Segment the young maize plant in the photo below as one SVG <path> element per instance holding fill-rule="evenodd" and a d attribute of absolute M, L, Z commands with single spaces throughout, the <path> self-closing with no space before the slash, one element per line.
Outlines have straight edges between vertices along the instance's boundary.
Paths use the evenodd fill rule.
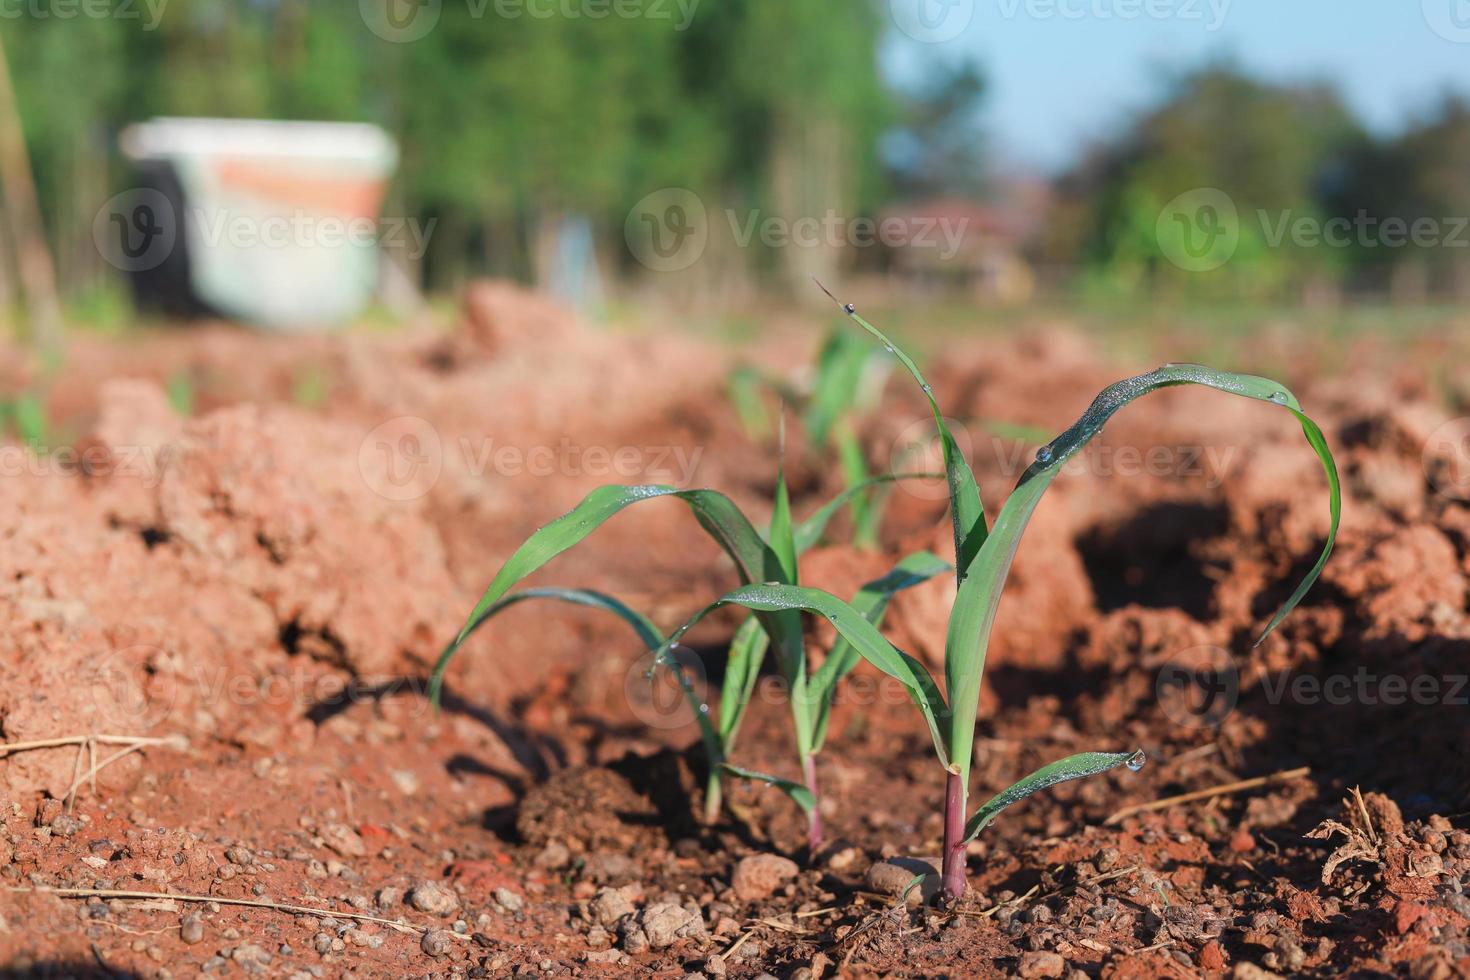
<path fill-rule="evenodd" d="M 824 743 L 831 704 L 838 682 L 857 664 L 858 655 L 841 643 L 813 676 L 808 676 L 799 612 L 782 610 L 760 611 L 747 618 L 732 638 L 718 714 L 714 719 L 672 651 L 673 647 L 648 618 L 612 596 L 585 589 L 535 588 L 511 592 L 518 583 L 579 542 L 620 511 L 637 502 L 668 497 L 684 501 L 702 527 L 733 560 L 742 583 L 775 582 L 798 586 L 798 557 L 819 541 L 832 517 L 855 496 L 897 479 L 938 477 L 934 474 L 904 474 L 873 478 L 848 488 L 805 520 L 794 525 L 784 473 L 778 477 L 775 506 L 769 532 L 762 536 L 728 496 L 709 490 L 683 490 L 662 486 L 605 486 L 592 491 L 576 508 L 532 534 L 503 565 L 456 636 L 439 658 L 430 678 L 430 699 L 438 708 L 446 668 L 471 634 L 501 611 L 529 599 L 553 599 L 613 613 L 631 626 L 659 663 L 669 667 L 691 706 L 710 765 L 705 801 L 706 819 L 713 821 L 721 808 L 721 772 L 774 784 L 799 804 L 808 816 L 810 844 L 819 847 L 822 835 L 815 758 Z M 789 692 L 803 783 L 783 779 L 733 765 L 731 753 L 768 649 L 776 650 L 777 666 Z M 952 567 L 922 551 L 903 559 L 891 573 L 862 587 L 851 602 L 870 623 L 880 623 L 893 593 L 918 584 Z"/>
<path fill-rule="evenodd" d="M 1272 380 L 1186 364 L 1169 364 L 1152 372 L 1118 382 L 1104 389 L 1078 421 L 1039 450 L 1001 510 L 993 528 L 988 527 L 975 478 L 943 419 L 928 383 L 909 357 L 849 305 L 842 309 L 894 354 L 924 392 L 936 424 L 948 480 L 958 587 L 948 626 L 945 656 L 946 697 L 924 665 L 889 642 L 859 609 L 823 591 L 782 582 L 748 584 L 720 598 L 673 633 L 660 652 L 662 657 L 698 619 L 719 607 L 735 604 L 769 616 L 805 612 L 826 617 L 856 653 L 902 684 L 924 718 L 947 781 L 943 807 L 942 896 L 956 902 L 965 891 L 965 847 L 1006 807 L 1058 782 L 1099 774 L 1123 765 L 1136 771 L 1145 763 L 1142 751 L 1080 753 L 1047 765 L 994 796 L 965 819 L 979 696 L 988 642 L 1003 589 L 1022 534 L 1040 498 L 1068 460 L 1081 451 L 1115 413 L 1135 399 L 1162 388 L 1194 384 L 1284 407 L 1294 415 L 1326 472 L 1330 499 L 1331 528 L 1317 562 L 1267 625 L 1258 642 L 1262 642 L 1300 601 L 1319 575 L 1333 547 L 1340 517 L 1340 487 L 1335 463 L 1320 428 L 1304 414 L 1295 396 Z"/>
<path fill-rule="evenodd" d="M 890 363 L 849 331 L 838 327 L 826 337 L 818 354 L 809 390 L 799 390 L 780 378 L 771 376 L 747 365 L 733 370 L 728 381 L 729 396 L 744 430 L 753 438 L 766 438 L 773 428 L 763 395 L 766 390 L 774 391 L 784 403 L 802 407 L 798 417 L 811 446 L 833 450 L 848 489 L 865 483 L 872 478 L 853 420 L 876 407 L 888 376 Z M 863 548 L 876 548 L 888 487 L 878 486 L 870 493 L 854 495 L 849 502 L 853 545 Z"/>

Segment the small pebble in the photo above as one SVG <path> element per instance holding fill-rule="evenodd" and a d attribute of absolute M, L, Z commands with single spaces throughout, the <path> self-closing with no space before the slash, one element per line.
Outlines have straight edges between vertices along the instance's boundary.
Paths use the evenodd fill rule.
<path fill-rule="evenodd" d="M 201 917 L 192 914 L 186 916 L 181 920 L 180 929 L 180 939 L 185 943 L 191 945 L 202 941 L 204 934 L 204 926 Z"/>
<path fill-rule="evenodd" d="M 425 933 L 421 942 L 421 947 L 424 953 L 435 958 L 446 956 L 450 952 L 453 942 L 449 934 L 445 930 L 432 929 Z"/>
<path fill-rule="evenodd" d="M 425 879 L 416 882 L 413 886 L 409 898 L 410 904 L 420 912 L 446 917 L 459 908 L 459 899 L 449 888 L 435 881 Z"/>

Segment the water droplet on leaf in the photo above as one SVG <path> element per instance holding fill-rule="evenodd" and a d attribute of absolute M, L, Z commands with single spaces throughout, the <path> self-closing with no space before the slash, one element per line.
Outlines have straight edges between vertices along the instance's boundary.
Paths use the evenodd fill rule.
<path fill-rule="evenodd" d="M 1140 750 L 1134 753 L 1125 763 L 1128 769 L 1132 771 L 1137 772 L 1144 768 L 1147 758 L 1144 752 Z"/>
<path fill-rule="evenodd" d="M 1285 404 L 1287 401 L 1287 396 L 1285 392 L 1277 390 L 1270 395 L 1270 400 L 1275 403 L 1280 404 Z"/>
<path fill-rule="evenodd" d="M 1050 446 L 1043 446 L 1037 450 L 1035 458 L 1037 463 L 1044 465 L 1050 463 L 1054 456 L 1054 452 Z"/>

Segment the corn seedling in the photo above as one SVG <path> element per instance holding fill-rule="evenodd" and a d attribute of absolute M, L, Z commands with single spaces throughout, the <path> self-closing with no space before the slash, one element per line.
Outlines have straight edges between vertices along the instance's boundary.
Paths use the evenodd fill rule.
<path fill-rule="evenodd" d="M 196 391 L 193 379 L 187 371 L 178 371 L 168 378 L 166 391 L 168 400 L 175 413 L 180 416 L 186 418 L 191 417 L 194 413 L 196 405 Z"/>
<path fill-rule="evenodd" d="M 930 387 L 911 358 L 847 304 L 843 310 L 894 354 L 925 394 L 938 429 L 948 482 L 958 587 L 948 626 L 945 656 L 945 696 L 924 665 L 889 642 L 858 608 L 821 590 L 783 582 L 747 584 L 714 602 L 669 636 L 659 656 L 663 656 L 692 625 L 715 608 L 739 605 L 769 617 L 805 612 L 825 617 L 860 656 L 902 684 L 925 720 L 945 777 L 942 895 L 956 902 L 965 890 L 965 848 L 1003 809 L 1049 786 L 1126 766 L 1136 771 L 1145 763 L 1142 751 L 1080 753 L 1042 767 L 988 800 L 967 820 L 967 800 L 980 687 L 989 638 L 1008 573 L 1025 528 L 1039 500 L 1068 460 L 1082 450 L 1116 412 L 1141 396 L 1166 387 L 1194 384 L 1284 407 L 1294 415 L 1322 465 L 1329 484 L 1331 528 L 1316 563 L 1264 629 L 1259 644 L 1300 601 L 1320 573 L 1333 547 L 1340 517 L 1340 487 L 1335 463 L 1320 428 L 1302 412 L 1298 400 L 1274 380 L 1185 364 L 1169 364 L 1147 374 L 1120 381 L 1104 389 L 1076 423 L 1040 448 L 1000 511 L 993 528 L 988 527 L 975 477 L 944 421 Z"/>
<path fill-rule="evenodd" d="M 17 437 L 31 449 L 38 452 L 45 450 L 50 436 L 50 425 L 42 396 L 31 393 L 21 393 L 8 403 L 0 404 L 0 422 L 8 422 Z M 6 428 L 0 424 L 0 429 Z"/>
<path fill-rule="evenodd" d="M 672 651 L 672 646 L 650 619 L 614 597 L 584 589 L 542 588 L 510 591 L 557 555 L 576 545 L 609 519 L 633 503 L 669 497 L 681 500 L 733 561 L 742 583 L 775 582 L 798 586 L 798 557 L 820 539 L 833 515 L 854 497 L 888 481 L 929 474 L 876 477 L 847 489 L 802 522 L 793 524 L 784 473 L 778 479 L 776 499 L 769 531 L 763 536 L 727 496 L 711 490 L 683 490 L 662 486 L 606 486 L 593 491 L 571 511 L 532 534 L 504 564 L 434 668 L 430 681 L 430 700 L 438 706 L 446 668 L 468 637 L 502 610 L 529 599 L 551 599 L 610 612 L 629 624 L 659 663 L 670 669 L 693 711 L 711 767 L 705 802 L 707 818 L 713 820 L 721 807 L 721 773 L 767 782 L 788 794 L 808 814 L 810 843 L 819 845 L 822 831 L 814 760 L 825 739 L 835 685 L 857 664 L 859 655 L 842 643 L 815 674 L 808 677 L 799 612 L 785 610 L 757 611 L 740 626 L 731 643 L 717 718 L 712 715 Z M 789 689 L 803 783 L 744 769 L 731 762 L 731 753 L 767 651 L 776 649 L 777 666 Z M 871 623 L 880 623 L 892 595 L 951 567 L 925 552 L 905 558 L 891 573 L 862 587 L 852 602 Z"/>
<path fill-rule="evenodd" d="M 889 363 L 847 330 L 837 328 L 826 337 L 813 366 L 809 385 L 797 386 L 745 364 L 731 372 L 727 385 L 731 403 L 747 435 L 754 439 L 767 439 L 774 429 L 765 399 L 767 391 L 774 392 L 783 404 L 800 406 L 799 418 L 810 445 L 834 452 L 847 488 L 863 485 L 873 477 L 856 431 L 855 418 L 876 408 L 889 372 Z M 871 493 L 853 495 L 849 503 L 854 543 L 857 547 L 875 548 L 888 488 L 876 486 Z"/>

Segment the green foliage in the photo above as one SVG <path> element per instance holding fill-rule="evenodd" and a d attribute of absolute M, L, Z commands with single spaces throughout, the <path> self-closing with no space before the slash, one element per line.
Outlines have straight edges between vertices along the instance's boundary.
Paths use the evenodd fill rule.
<path fill-rule="evenodd" d="M 754 440 L 768 437 L 773 427 L 766 403 L 766 391 L 775 395 L 783 405 L 796 405 L 808 445 L 834 454 L 847 487 L 866 486 L 873 476 L 855 427 L 857 420 L 876 406 L 889 373 L 887 363 L 858 338 L 839 326 L 826 336 L 811 370 L 810 382 L 804 389 L 749 365 L 737 366 L 727 378 L 727 392 L 745 433 Z M 876 548 L 888 487 L 875 487 L 873 493 L 855 494 L 850 501 L 854 545 L 866 548 Z"/>
<path fill-rule="evenodd" d="M 622 510 L 643 501 L 672 497 L 686 504 L 701 526 L 732 559 L 743 582 L 772 581 L 796 585 L 799 555 L 817 541 L 836 511 L 854 496 L 899 477 L 874 478 L 848 489 L 800 523 L 793 522 L 784 474 L 779 480 L 769 532 L 763 537 L 729 498 L 711 490 L 680 490 L 667 486 L 603 487 L 593 491 L 574 509 L 532 534 L 505 562 L 431 672 L 429 692 L 432 704 L 439 706 L 446 669 L 468 638 L 499 612 L 529 598 L 549 598 L 613 613 L 631 625 L 655 656 L 655 664 L 673 671 L 698 722 L 712 773 L 706 800 L 711 816 L 719 804 L 719 776 L 723 770 L 763 781 L 785 791 L 811 815 L 815 791 L 790 792 L 795 783 L 729 765 L 729 758 L 767 650 L 775 649 L 778 667 L 792 694 L 791 705 L 797 746 L 804 768 L 823 742 L 835 687 L 856 661 L 840 647 L 818 673 L 810 693 L 799 614 L 789 609 L 762 609 L 740 626 L 731 644 L 718 719 L 714 720 L 671 650 L 686 630 L 666 641 L 649 619 L 610 596 L 582 589 L 546 588 L 511 592 L 517 584 L 578 543 Z M 880 620 L 893 593 L 920 583 L 947 565 L 921 554 L 905 560 L 893 574 L 864 587 L 855 599 L 873 623 Z"/>
<path fill-rule="evenodd" d="M 136 16 L 60 18 L 18 9 L 6 22 L 6 44 L 48 228 L 56 242 L 90 244 L 91 222 L 102 202 L 128 185 L 113 140 L 123 126 L 158 114 L 377 122 L 398 138 L 403 156 L 389 209 L 398 215 L 438 220 L 426 263 L 431 285 L 448 285 L 469 266 L 516 274 L 531 273 L 543 234 L 567 212 L 589 217 L 601 248 L 619 240 L 624 219 L 635 203 L 658 188 L 685 187 L 701 195 L 715 216 L 721 207 L 771 206 L 786 174 L 823 191 L 819 200 L 790 199 L 791 219 L 832 206 L 853 215 L 878 198 L 882 177 L 875 146 L 889 116 L 875 56 L 885 22 L 869 4 L 832 4 L 826 0 L 723 0 L 719 3 L 657 5 L 668 16 L 501 16 L 494 5 L 443 3 L 432 31 L 409 43 L 392 43 L 371 32 L 355 2 L 173 0 L 135 5 Z M 100 270 L 92 266 L 61 270 L 67 289 L 87 288 Z M 808 153 L 827 145 L 831 160 Z"/>
<path fill-rule="evenodd" d="M 1318 560 L 1262 632 L 1263 641 L 1315 583 L 1332 550 L 1340 519 L 1341 490 L 1335 463 L 1321 431 L 1287 389 L 1272 380 L 1186 364 L 1169 364 L 1150 373 L 1120 381 L 1104 389 L 1075 424 L 1041 448 L 1002 508 L 992 528 L 986 526 L 972 470 L 956 448 L 930 388 L 913 361 L 884 334 L 846 306 L 846 311 L 901 361 L 929 400 L 945 452 L 957 560 L 958 590 L 948 625 L 945 655 L 945 694 L 923 664 L 892 644 L 877 630 L 872 614 L 818 589 L 782 582 L 748 584 L 721 597 L 669 636 L 665 651 L 696 622 L 715 608 L 734 604 L 768 615 L 797 611 L 819 615 L 831 622 L 851 650 L 902 684 L 927 724 L 940 763 L 960 785 L 959 812 L 962 816 L 971 768 L 979 697 L 989 639 L 1013 560 L 1034 509 L 1065 463 L 1085 447 L 1116 412 L 1138 398 L 1164 388 L 1192 383 L 1290 410 L 1322 465 L 1328 482 L 1331 528 Z M 989 801 L 970 821 L 966 839 L 975 835 L 1006 806 L 1057 782 L 1103 772 L 1124 764 L 1142 765 L 1141 752 L 1087 753 L 1046 766 Z M 946 856 L 964 842 L 946 840 Z M 810 689 L 819 697 L 823 686 L 814 681 Z"/>
<path fill-rule="evenodd" d="M 1124 765 L 1135 771 L 1142 768 L 1146 760 L 1142 751 L 1120 753 L 1090 752 L 1076 754 L 1046 765 L 1008 787 L 980 806 L 965 827 L 962 843 L 967 843 L 979 835 L 1003 809 L 1037 792 L 1062 782 L 1098 775 Z"/>
<path fill-rule="evenodd" d="M 1079 219 L 1058 224 L 1070 242 L 1052 241 L 1060 256 L 1083 261 L 1094 274 L 1091 281 L 1125 294 L 1143 287 L 1209 296 L 1276 296 L 1312 277 L 1334 275 L 1344 259 L 1338 250 L 1297 246 L 1289 236 L 1273 242 L 1274 226 L 1284 214 L 1292 220 L 1322 217 L 1318 189 L 1326 164 L 1362 131 L 1334 92 L 1321 86 L 1278 86 L 1254 80 L 1228 63 L 1213 62 L 1175 78 L 1165 100 L 1068 179 L 1064 185 L 1082 213 Z M 1224 191 L 1236 206 L 1239 241 L 1228 263 L 1205 273 L 1178 268 L 1165 257 L 1157 226 L 1162 209 L 1179 195 L 1204 187 Z"/>
<path fill-rule="evenodd" d="M 33 393 L 27 392 L 18 395 L 9 402 L 0 405 L 0 421 L 8 421 L 9 427 L 22 442 L 34 451 L 44 451 L 49 445 L 51 426 L 43 398 Z"/>
<path fill-rule="evenodd" d="M 183 417 L 188 417 L 194 414 L 195 406 L 195 388 L 193 379 L 187 371 L 179 371 L 170 376 L 167 382 L 166 392 L 169 403 L 175 413 Z"/>

